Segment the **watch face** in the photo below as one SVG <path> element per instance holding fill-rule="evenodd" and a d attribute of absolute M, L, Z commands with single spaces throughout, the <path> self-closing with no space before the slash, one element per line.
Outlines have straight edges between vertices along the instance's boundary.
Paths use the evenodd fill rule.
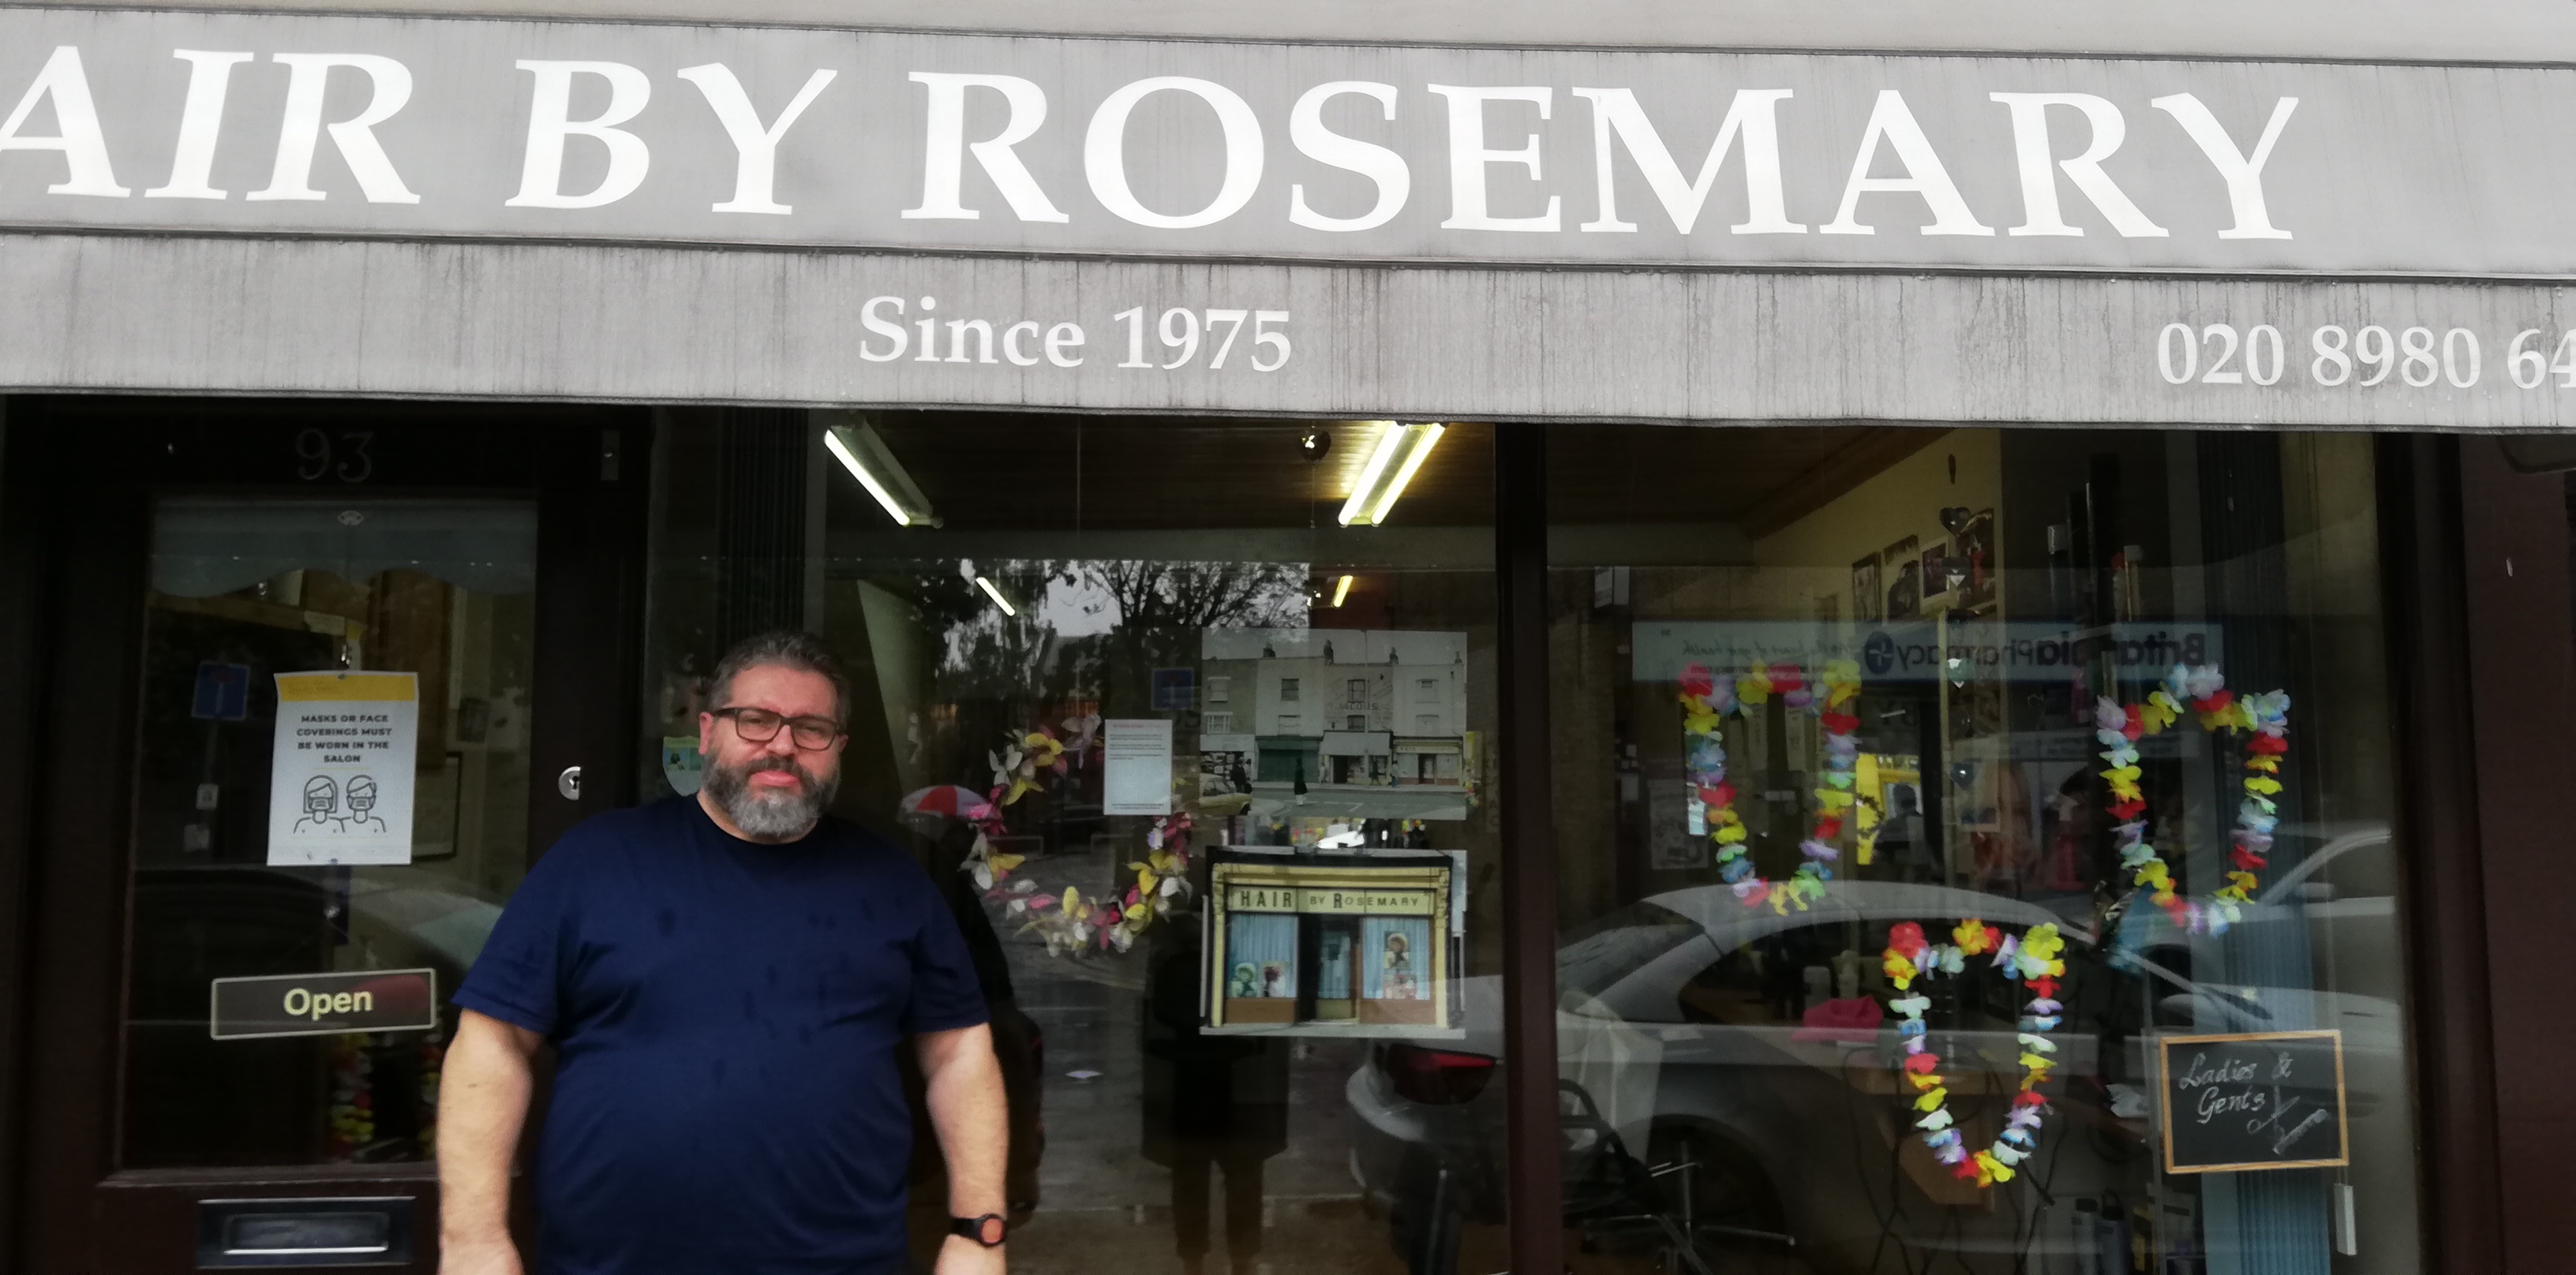
<path fill-rule="evenodd" d="M 998 1216 L 987 1215 L 973 1221 L 974 1237 L 982 1246 L 993 1247 L 1002 1244 L 1005 1236 L 1006 1226 L 1004 1219 Z"/>

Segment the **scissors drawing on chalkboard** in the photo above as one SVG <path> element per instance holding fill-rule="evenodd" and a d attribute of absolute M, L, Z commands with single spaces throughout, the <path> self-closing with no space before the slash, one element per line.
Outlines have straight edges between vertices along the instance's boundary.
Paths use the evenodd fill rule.
<path fill-rule="evenodd" d="M 2329 1113 L 2322 1108 L 2313 1109 L 2293 1126 L 2286 1123 L 2295 1109 L 2306 1104 L 2304 1099 L 2284 1096 L 2282 1086 L 2276 1082 L 2271 1088 L 2270 1115 L 2249 1123 L 2248 1132 L 2259 1132 L 2267 1127 L 2279 1133 L 2272 1146 L 2272 1154 L 2281 1155 L 2317 1125 L 2327 1119 Z M 2290 1054 L 2275 1050 L 2273 1074 L 2276 1078 L 2288 1075 L 2291 1065 Z"/>

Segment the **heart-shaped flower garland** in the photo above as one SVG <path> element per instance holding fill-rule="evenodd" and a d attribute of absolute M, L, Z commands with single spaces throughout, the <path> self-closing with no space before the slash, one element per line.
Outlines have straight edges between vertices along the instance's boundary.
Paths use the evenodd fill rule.
<path fill-rule="evenodd" d="M 2278 820 L 2279 769 L 2287 748 L 2288 694 L 2280 691 L 2238 697 L 2226 690 L 2224 676 L 2214 667 L 2177 665 L 2142 704 L 2125 706 L 2105 696 L 2096 705 L 2097 738 L 2101 744 L 2122 866 L 2177 925 L 2192 933 L 2221 933 L 2240 918 L 2266 866 Z M 1962 1179 L 1974 1178 L 1981 1187 L 2008 1180 L 2037 1145 L 2037 1130 L 2048 1103 L 2038 1091 L 2054 1064 L 2055 1045 L 2045 1034 L 2060 1023 L 2063 1009 L 2056 996 L 2064 940 L 2052 924 L 2033 927 L 2019 942 L 1972 918 L 1952 931 L 1956 944 L 1931 945 L 1913 922 L 1892 927 L 1883 967 L 1896 990 L 1907 991 L 1916 977 L 1961 972 L 1966 957 L 1994 950 L 1999 970 L 2029 985 L 2033 995 L 2018 1026 L 2023 1078 L 2001 1137 L 1988 1149 L 1969 1154 L 1946 1107 L 1946 1080 L 1938 1073 L 1939 1059 L 1925 1048 L 1927 998 L 1920 993 L 1891 1000 L 1905 1049 L 1902 1072 L 1916 1092 L 1917 1127 L 1938 1158 Z M 2188 702 L 2204 729 L 2248 735 L 2242 798 L 2232 836 L 2227 882 L 2205 901 L 2182 898 L 2174 888 L 2169 867 L 2148 842 L 2137 740 L 2176 724 Z"/>
<path fill-rule="evenodd" d="M 1970 1153 L 1947 1106 L 1948 1079 L 1939 1072 L 1941 1058 L 1929 1050 L 1924 1015 L 1931 1001 L 1919 991 L 1891 999 L 1904 1052 L 1899 1071 L 1915 1094 L 1910 1106 L 1922 1114 L 1913 1122 L 1928 1147 L 1961 1180 L 1973 1179 L 1981 1188 L 2013 1179 L 2020 1164 L 2038 1148 L 2038 1133 L 2048 1102 L 2039 1089 L 2049 1078 L 2057 1046 L 2046 1034 L 2062 1022 L 2062 1003 L 2056 998 L 2065 968 L 2061 956 L 2065 941 L 2054 924 L 2042 922 L 2017 938 L 1974 918 L 1963 920 L 1950 932 L 1955 944 L 1929 944 L 1920 926 L 1909 921 L 1892 926 L 1882 965 L 1893 988 L 1907 993 L 1915 979 L 1964 971 L 1966 958 L 1992 952 L 1997 971 L 2024 984 L 2032 994 L 2018 1023 L 2020 1081 L 2003 1129 L 1990 1147 Z"/>
<path fill-rule="evenodd" d="M 2150 890 L 2150 898 L 2185 932 L 2218 935 L 2241 918 L 2241 910 L 2260 882 L 2278 822 L 2279 771 L 2287 749 L 2289 697 L 2283 690 L 2238 697 L 2226 689 L 2224 676 L 2214 667 L 2176 665 L 2142 704 L 2124 706 L 2106 696 L 2097 702 L 2094 719 L 2106 766 L 2101 772 L 2113 799 L 2107 810 L 2116 821 L 2115 838 L 2123 869 L 2132 873 L 2131 885 Z M 2205 900 L 2184 898 L 2176 891 L 2168 864 L 2149 842 L 2137 741 L 2176 724 L 2186 702 L 2195 710 L 2203 729 L 2245 735 L 2243 794 L 2232 836 L 2226 882 Z"/>
<path fill-rule="evenodd" d="M 1694 662 L 1683 670 L 1678 697 L 1685 711 L 1686 769 L 1702 806 L 1722 878 L 1747 908 L 1769 903 L 1777 913 L 1808 909 L 1831 881 L 1845 819 L 1856 807 L 1854 776 L 1858 753 L 1856 703 L 1862 687 L 1857 662 L 1842 659 L 1823 665 L 1821 698 L 1808 684 L 1801 666 L 1791 663 L 1752 666 L 1745 674 L 1727 680 Z M 1817 811 L 1812 832 L 1800 845 L 1805 860 L 1791 877 L 1776 882 L 1759 876 L 1747 852 L 1747 831 L 1734 809 L 1735 787 L 1728 781 L 1723 718 L 1765 703 L 1775 694 L 1790 709 L 1815 712 L 1824 735 L 1824 766 L 1816 793 Z M 1861 806 L 1858 837 L 1864 850 L 1876 839 L 1876 822 L 1869 807 Z"/>

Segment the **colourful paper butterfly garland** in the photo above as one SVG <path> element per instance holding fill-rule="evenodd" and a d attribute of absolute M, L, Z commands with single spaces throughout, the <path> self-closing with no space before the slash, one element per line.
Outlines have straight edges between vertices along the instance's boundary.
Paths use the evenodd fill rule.
<path fill-rule="evenodd" d="M 1821 672 L 1822 696 L 1809 686 L 1801 666 L 1791 663 L 1752 666 L 1745 674 L 1724 680 L 1696 662 L 1684 668 L 1678 697 L 1685 710 L 1686 768 L 1701 803 L 1722 878 L 1747 908 L 1767 903 L 1784 916 L 1792 906 L 1803 912 L 1823 894 L 1841 852 L 1837 845 L 1846 817 L 1857 809 L 1858 841 L 1864 853 L 1876 838 L 1875 809 L 1856 803 L 1854 785 L 1859 722 L 1852 710 L 1862 688 L 1856 661 L 1827 661 Z M 1791 709 L 1815 712 L 1824 735 L 1824 767 L 1816 793 L 1817 809 L 1813 830 L 1800 846 L 1805 860 L 1790 878 L 1774 881 L 1759 876 L 1747 852 L 1747 831 L 1733 807 L 1736 789 L 1728 780 L 1722 719 L 1764 703 L 1775 694 Z"/>
<path fill-rule="evenodd" d="M 961 867 L 985 890 L 986 899 L 1002 904 L 1009 917 L 1026 919 L 1020 933 L 1037 932 L 1051 955 L 1072 956 L 1089 949 L 1126 951 L 1155 920 L 1187 907 L 1192 818 L 1186 812 L 1157 817 L 1146 837 L 1146 858 L 1126 864 L 1135 881 L 1120 895 L 1086 897 L 1069 885 L 1059 894 L 1042 893 L 1031 879 L 1008 880 L 1024 857 L 999 851 L 996 844 L 1009 832 L 1004 810 L 1029 793 L 1045 791 L 1044 776 L 1067 774 L 1074 763 L 1098 745 L 1097 716 L 1066 720 L 1064 736 L 1044 724 L 1026 732 L 1006 732 L 1004 747 L 987 755 L 993 778 L 984 801 L 963 812 L 977 833 Z"/>
<path fill-rule="evenodd" d="M 1990 1147 L 1971 1153 L 1947 1108 L 1948 1080 L 1938 1071 L 1941 1059 L 1927 1048 L 1929 997 L 1919 992 L 1891 999 L 1904 1052 L 1899 1072 L 1915 1093 L 1911 1106 L 1921 1114 L 1914 1122 L 1927 1146 L 1959 1179 L 1974 1179 L 1980 1188 L 2013 1179 L 2020 1164 L 2038 1148 L 2038 1131 L 2049 1103 L 2039 1089 L 2050 1077 L 2057 1045 L 2045 1034 L 2059 1026 L 2062 1014 L 2058 981 L 2066 971 L 2060 955 L 2065 941 L 2054 924 L 2041 923 L 2017 938 L 1971 917 L 1950 932 L 1955 944 L 1931 945 L 1918 924 L 1907 922 L 1892 926 L 1882 966 L 1894 988 L 1907 993 L 1916 977 L 1963 972 L 1966 957 L 1993 953 L 1996 968 L 2032 992 L 2018 1024 L 2020 1081 L 2003 1129 Z"/>
<path fill-rule="evenodd" d="M 2220 934 L 2241 918 L 2240 905 L 2249 902 L 2271 850 L 2278 819 L 2279 770 L 2287 749 L 2289 697 L 2283 690 L 2235 697 L 2216 668 L 2176 666 L 2142 704 L 2124 706 L 2105 696 L 2096 705 L 2097 740 L 2107 746 L 2099 755 L 2109 764 L 2100 772 L 2114 797 L 2108 811 L 2116 821 L 2115 838 L 2123 867 L 2180 928 L 2195 934 Z M 2243 794 L 2232 834 L 2226 883 L 2204 900 L 2185 899 L 2176 892 L 2167 863 L 2148 840 L 2137 740 L 2161 732 L 2179 720 L 2184 702 L 2196 710 L 2203 729 L 2246 735 Z"/>

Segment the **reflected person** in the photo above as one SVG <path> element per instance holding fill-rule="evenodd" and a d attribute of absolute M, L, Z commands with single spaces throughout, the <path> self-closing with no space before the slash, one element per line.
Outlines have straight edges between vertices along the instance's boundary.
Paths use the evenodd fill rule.
<path fill-rule="evenodd" d="M 698 794 L 595 817 L 570 831 L 525 878 L 455 999 L 463 1011 L 443 1076 L 439 1147 L 444 1275 L 518 1275 L 523 1266 L 506 1227 L 512 1158 L 530 1102 L 536 1050 L 550 1043 L 559 1057 L 534 1179 L 539 1212 L 537 1268 L 551 1275 L 884 1275 L 905 1269 L 905 1188 L 913 1128 L 895 1055 L 909 1037 L 927 1084 L 927 1107 L 950 1170 L 951 1231 L 937 1255 L 938 1275 L 1001 1275 L 1007 1121 L 1004 1091 L 973 963 L 949 909 L 921 867 L 905 852 L 825 812 L 838 783 L 849 683 L 829 650 L 809 635 L 781 632 L 744 641 L 719 662 L 700 721 L 705 781 Z"/>
<path fill-rule="evenodd" d="M 1144 1057 L 1144 1155 L 1169 1169 L 1175 1241 L 1183 1275 L 1203 1275 L 1212 1245 L 1212 1176 L 1223 1173 L 1226 1252 L 1234 1275 L 1248 1275 L 1262 1247 L 1265 1160 L 1286 1149 L 1287 1047 L 1282 1041 L 1202 1033 L 1199 997 L 1202 947 L 1194 927 L 1157 928 L 1162 938 L 1148 972 Z M 1271 972 L 1246 970 L 1234 975 L 1268 982 Z"/>

